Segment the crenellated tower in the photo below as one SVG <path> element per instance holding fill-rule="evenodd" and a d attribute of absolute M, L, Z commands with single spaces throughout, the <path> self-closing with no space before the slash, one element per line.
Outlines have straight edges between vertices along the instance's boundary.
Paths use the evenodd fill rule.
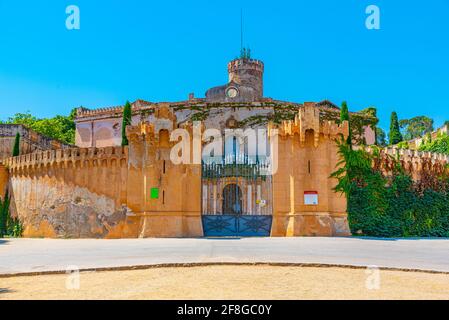
<path fill-rule="evenodd" d="M 264 65 L 262 61 L 253 59 L 247 59 L 241 58 L 239 59 L 235 59 L 228 63 L 228 67 L 229 83 L 233 83 L 242 86 L 253 88 L 255 92 L 255 96 L 258 98 L 263 98 L 263 81 Z"/>
<path fill-rule="evenodd" d="M 249 58 L 249 56 L 244 56 L 228 62 L 228 84 L 209 89 L 206 93 L 206 102 L 255 102 L 260 101 L 263 97 L 263 83 L 264 63 L 259 60 Z"/>

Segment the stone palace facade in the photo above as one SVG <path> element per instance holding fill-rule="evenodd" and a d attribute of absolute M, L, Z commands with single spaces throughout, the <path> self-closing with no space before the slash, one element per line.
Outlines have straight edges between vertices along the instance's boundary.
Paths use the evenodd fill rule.
<path fill-rule="evenodd" d="M 204 98 L 196 98 L 191 93 L 187 101 L 155 103 L 139 100 L 132 103 L 132 124 L 125 129 L 130 145 L 121 147 L 123 106 L 91 110 L 83 108 L 78 109 L 76 121 L 76 146 L 65 146 L 46 141 L 45 147 L 24 150 L 21 156 L 12 159 L 5 150 L 0 168 L 0 191 L 3 195 L 7 186 L 12 199 L 11 210 L 24 224 L 26 237 L 105 238 L 234 236 L 349 236 L 345 197 L 332 191 L 337 182 L 329 177 L 336 168 L 338 159 L 336 139 L 349 136 L 348 122 L 338 123 L 339 109 L 329 101 L 296 103 L 275 100 L 263 96 L 264 63 L 258 60 L 242 58 L 231 61 L 228 65 L 229 80 L 227 84 L 209 89 Z M 172 137 L 180 128 L 189 134 L 187 144 L 193 159 L 196 149 L 201 151 L 200 160 L 175 164 L 171 159 L 172 150 L 180 141 Z M 210 129 L 222 134 L 223 153 L 204 155 L 207 139 L 194 140 L 197 125 L 203 133 Z M 227 129 L 245 133 L 248 128 L 260 132 L 253 141 L 245 135 L 226 135 Z M 374 143 L 375 133 L 367 126 L 363 135 L 367 144 Z M 0 137 L 2 143 L 10 151 L 12 140 L 12 134 Z"/>

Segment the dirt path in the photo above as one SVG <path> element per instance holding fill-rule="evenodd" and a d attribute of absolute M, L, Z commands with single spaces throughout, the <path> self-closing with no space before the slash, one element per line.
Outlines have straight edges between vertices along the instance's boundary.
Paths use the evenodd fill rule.
<path fill-rule="evenodd" d="M 204 267 L 176 268 L 156 268 L 144 270 L 96 272 L 86 272 L 79 275 L 79 289 L 66 289 L 67 284 L 72 288 L 76 288 L 77 283 L 76 277 L 65 275 L 26 276 L 9 278 L 0 278 L 0 299 L 449 299 L 449 275 L 416 272 L 380 271 L 379 276 L 380 282 L 377 282 L 376 272 L 360 269 L 301 267 L 255 266 L 208 266 Z M 375 289 L 377 284 L 381 285 L 379 289 Z M 373 289 L 367 289 L 367 285 Z"/>

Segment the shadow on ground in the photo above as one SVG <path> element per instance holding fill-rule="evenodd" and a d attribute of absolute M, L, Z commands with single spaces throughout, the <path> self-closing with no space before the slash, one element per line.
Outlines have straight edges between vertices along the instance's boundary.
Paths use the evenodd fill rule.
<path fill-rule="evenodd" d="M 7 288 L 0 288 L 0 295 L 3 294 L 8 293 L 12 293 L 16 291 L 12 290 L 11 290 Z"/>
<path fill-rule="evenodd" d="M 442 238 L 436 237 L 425 237 L 419 238 L 421 237 L 401 238 L 385 238 L 367 237 L 346 237 L 350 239 L 369 240 L 374 241 L 372 240 L 383 241 L 414 241 L 418 240 L 429 241 L 445 241 L 449 240 L 449 238 L 445 238 L 441 237 Z"/>

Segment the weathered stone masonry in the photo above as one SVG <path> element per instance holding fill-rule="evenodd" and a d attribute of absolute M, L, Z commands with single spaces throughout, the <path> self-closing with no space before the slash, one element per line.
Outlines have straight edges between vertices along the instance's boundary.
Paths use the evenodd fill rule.
<path fill-rule="evenodd" d="M 8 159 L 4 163 L 9 170 L 9 188 L 12 199 L 11 206 L 12 214 L 19 216 L 25 227 L 24 237 L 67 237 L 80 238 L 111 237 L 120 230 L 119 235 L 126 234 L 126 221 L 127 173 L 128 154 L 126 148 L 116 147 L 109 147 L 101 149 L 78 149 L 52 150 L 34 153 Z"/>
<path fill-rule="evenodd" d="M 0 127 L 0 160 L 6 158 L 11 157 L 12 153 L 16 134 L 20 133 L 20 154 L 26 154 L 38 151 L 62 149 L 70 147 L 74 147 L 56 140 L 49 138 L 34 131 L 22 125 L 10 124 L 2 124 Z"/>
<path fill-rule="evenodd" d="M 154 103 L 138 100 L 132 104 L 132 124 L 126 128 L 129 146 L 121 147 L 122 106 L 92 110 L 78 108 L 76 121 L 76 149 L 44 143 L 45 147 L 22 148 L 22 156 L 5 159 L 0 167 L 0 193 L 8 186 L 12 197 L 11 210 L 24 224 L 24 237 L 108 238 L 167 237 L 201 237 L 207 232 L 226 235 L 230 228 L 237 227 L 230 233 L 270 236 L 341 236 L 350 235 L 344 196 L 333 191 L 336 181 L 329 178 L 338 163 L 336 139 L 350 134 L 347 122 L 338 125 L 327 117 L 330 113 L 338 118 L 339 109 L 329 101 L 302 104 L 275 100 L 263 97 L 263 63 L 257 60 L 242 58 L 231 61 L 228 65 L 228 84 L 207 90 L 205 98 L 196 98 L 191 94 L 189 100 L 170 103 Z M 241 173 L 237 163 L 228 163 L 226 157 L 244 153 L 246 146 L 236 144 L 236 138 L 222 141 L 226 153 L 221 160 L 220 175 L 208 176 L 204 157 L 202 164 L 173 164 L 170 159 L 170 151 L 176 142 L 170 141 L 170 134 L 178 128 L 188 130 L 191 140 L 194 121 L 201 121 L 203 130 L 214 129 L 223 134 L 229 129 L 263 129 L 268 131 L 279 130 L 277 171 L 265 178 L 259 173 L 251 177 Z M 374 135 L 370 126 L 363 127 L 366 142 L 371 141 Z M 6 140 L 9 148 L 14 135 L 10 132 Z M 252 163 L 245 163 L 246 169 L 252 169 Z M 265 154 L 262 161 L 274 156 Z M 7 158 L 10 153 L 9 149 L 4 151 Z M 189 141 L 193 152 L 194 143 Z M 231 154 L 226 150 L 231 145 Z"/>
<path fill-rule="evenodd" d="M 273 188 L 274 192 L 273 196 L 274 202 L 272 236 L 343 236 L 350 235 L 347 221 L 346 206 L 346 199 L 333 191 L 337 181 L 328 177 L 336 168 L 338 160 L 336 140 L 340 137 L 347 137 L 349 132 L 348 122 L 344 122 L 341 126 L 329 121 L 320 122 L 319 109 L 315 108 L 314 104 L 306 104 L 299 112 L 298 117 L 293 121 L 284 122 L 280 127 L 279 158 L 279 170 L 274 176 Z M 319 204 L 315 206 L 305 205 L 303 196 L 305 192 L 310 190 L 316 190 L 319 194 Z"/>

